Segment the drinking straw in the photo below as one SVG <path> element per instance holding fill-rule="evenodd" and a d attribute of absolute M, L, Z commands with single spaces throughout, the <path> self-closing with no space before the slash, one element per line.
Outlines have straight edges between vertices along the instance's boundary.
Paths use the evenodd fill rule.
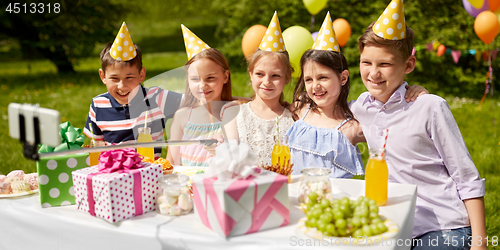
<path fill-rule="evenodd" d="M 89 123 L 89 128 L 92 135 L 91 140 L 92 140 L 92 144 L 95 145 L 95 141 L 94 136 L 92 125 L 93 124 Z"/>
<path fill-rule="evenodd" d="M 148 111 L 146 111 L 145 118 L 145 122 L 144 129 L 146 129 L 147 125 Z"/>
<path fill-rule="evenodd" d="M 277 115 L 276 119 L 276 123 L 277 137 L 277 142 L 278 146 L 280 144 L 279 137 L 279 125 L 278 118 L 279 118 Z"/>
<path fill-rule="evenodd" d="M 385 130 L 385 135 L 383 147 L 382 150 L 383 148 L 381 155 L 383 157 L 385 153 L 385 150 L 387 141 L 388 133 L 388 129 Z"/>

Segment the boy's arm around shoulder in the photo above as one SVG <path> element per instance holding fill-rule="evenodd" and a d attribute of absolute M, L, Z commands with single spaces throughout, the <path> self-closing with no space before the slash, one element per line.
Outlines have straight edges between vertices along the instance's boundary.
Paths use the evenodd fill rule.
<path fill-rule="evenodd" d="M 223 110 L 223 113 L 221 114 L 222 118 L 222 123 L 224 135 L 222 136 L 226 136 L 228 137 L 223 139 L 226 140 L 238 140 L 239 138 L 239 134 L 237 126 L 237 117 L 240 111 L 240 105 L 231 105 Z"/>
<path fill-rule="evenodd" d="M 182 140 L 183 134 L 183 130 L 186 125 L 190 109 L 188 108 L 181 108 L 175 113 L 170 129 L 170 140 Z M 181 165 L 180 158 L 180 146 L 168 146 L 167 159 L 174 165 Z"/>

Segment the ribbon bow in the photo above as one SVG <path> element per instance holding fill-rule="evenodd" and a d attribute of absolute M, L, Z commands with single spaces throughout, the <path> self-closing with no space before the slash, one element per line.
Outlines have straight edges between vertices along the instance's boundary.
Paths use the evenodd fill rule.
<path fill-rule="evenodd" d="M 57 152 L 74 149 L 79 149 L 83 145 L 85 137 L 82 132 L 83 130 L 79 128 L 75 128 L 68 122 L 64 122 L 59 125 L 60 130 L 60 134 L 62 142 L 60 145 L 54 148 L 46 145 L 44 143 L 40 148 L 38 153 Z"/>
<path fill-rule="evenodd" d="M 257 156 L 251 151 L 249 146 L 244 143 L 238 144 L 236 140 L 229 140 L 231 141 L 222 143 L 215 148 L 215 155 L 212 159 L 206 172 L 205 171 L 205 176 L 217 176 L 219 180 L 240 179 L 245 179 L 250 176 L 256 174 L 255 168 L 257 160 Z"/>
<path fill-rule="evenodd" d="M 100 154 L 99 159 L 98 167 L 99 173 L 111 173 L 121 171 L 126 171 L 134 169 L 137 169 L 142 167 L 141 163 L 142 159 L 138 153 L 132 148 L 125 149 L 121 149 L 117 150 L 105 151 Z"/>

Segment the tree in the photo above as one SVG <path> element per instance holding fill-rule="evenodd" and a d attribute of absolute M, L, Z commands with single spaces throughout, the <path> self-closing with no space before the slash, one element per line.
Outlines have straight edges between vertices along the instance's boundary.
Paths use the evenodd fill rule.
<path fill-rule="evenodd" d="M 44 1 L 27 1 L 25 7 L 20 3 L 19 13 L 15 13 L 14 5 L 10 5 L 11 11 L 4 10 L 0 11 L 0 33 L 4 36 L 16 39 L 19 43 L 24 56 L 29 58 L 31 53 L 36 53 L 50 60 L 57 66 L 58 72 L 74 72 L 73 64 L 78 57 L 87 57 L 91 55 L 97 43 L 112 41 L 121 24 L 120 16 L 128 10 L 123 6 L 115 4 L 107 0 L 70 0 L 62 1 L 46 0 Z M 29 13 L 35 9 L 37 13 Z M 60 3 L 59 7 L 56 3 Z M 1 6 L 6 8 L 9 6 Z"/>

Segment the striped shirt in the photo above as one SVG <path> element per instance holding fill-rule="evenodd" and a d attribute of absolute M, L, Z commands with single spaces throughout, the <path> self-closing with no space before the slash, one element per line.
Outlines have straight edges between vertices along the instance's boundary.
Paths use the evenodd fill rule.
<path fill-rule="evenodd" d="M 135 143 L 138 133 L 138 127 L 144 127 L 146 114 L 148 110 L 147 121 L 147 127 L 151 127 L 151 134 L 153 141 L 163 141 L 164 128 L 166 120 L 172 118 L 179 107 L 183 95 L 178 93 L 162 89 L 157 87 L 146 88 L 139 84 L 140 89 L 132 100 L 127 104 L 123 105 L 118 103 L 108 92 L 94 97 L 90 106 L 89 113 L 85 127 L 84 132 L 87 136 L 96 140 L 103 140 L 108 144 Z M 155 157 L 161 156 L 161 148 L 155 148 Z M 92 133 L 90 129 L 89 123 L 92 127 Z"/>

